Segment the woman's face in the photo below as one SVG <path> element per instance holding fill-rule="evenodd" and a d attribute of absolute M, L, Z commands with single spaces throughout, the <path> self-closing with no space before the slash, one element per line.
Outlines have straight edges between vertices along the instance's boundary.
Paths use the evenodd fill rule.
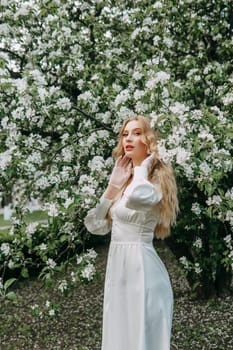
<path fill-rule="evenodd" d="M 124 130 L 123 131 L 122 138 L 123 146 L 125 154 L 128 157 L 133 160 L 132 161 L 134 166 L 139 165 L 140 165 L 143 160 L 148 156 L 147 150 L 147 146 L 143 143 L 142 138 L 142 129 L 141 125 L 139 121 L 134 120 L 127 123 Z"/>

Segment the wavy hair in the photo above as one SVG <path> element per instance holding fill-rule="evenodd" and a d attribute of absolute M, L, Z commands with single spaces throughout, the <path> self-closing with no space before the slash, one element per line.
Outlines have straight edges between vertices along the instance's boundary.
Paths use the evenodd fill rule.
<path fill-rule="evenodd" d="M 166 163 L 160 159 L 159 159 L 157 143 L 158 137 L 158 132 L 151 127 L 149 118 L 142 116 L 134 116 L 129 118 L 124 121 L 119 135 L 119 139 L 118 143 L 116 147 L 113 151 L 113 156 L 115 157 L 124 156 L 123 140 L 122 136 L 126 126 L 130 121 L 139 121 L 142 131 L 142 139 L 143 143 L 147 146 L 148 154 L 154 154 L 154 163 L 148 176 L 148 180 L 155 183 L 156 182 L 160 184 L 162 192 L 162 200 L 158 203 L 159 213 L 159 221 L 155 228 L 155 236 L 162 239 L 166 238 L 170 233 L 170 226 L 176 223 L 176 219 L 179 209 L 177 194 L 177 188 L 175 179 L 173 171 L 171 165 Z"/>

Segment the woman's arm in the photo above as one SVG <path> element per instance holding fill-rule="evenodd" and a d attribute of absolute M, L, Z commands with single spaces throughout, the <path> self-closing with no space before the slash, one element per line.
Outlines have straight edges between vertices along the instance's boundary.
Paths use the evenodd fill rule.
<path fill-rule="evenodd" d="M 147 168 L 144 166 L 136 166 L 134 169 L 134 174 L 132 183 L 128 187 L 125 192 L 125 196 L 127 197 L 126 204 L 125 204 L 127 208 L 139 211 L 148 211 L 159 202 L 162 198 L 162 193 L 161 188 L 159 184 L 153 184 L 147 180 L 148 172 Z"/>
<path fill-rule="evenodd" d="M 108 211 L 112 203 L 112 200 L 108 199 L 103 196 L 102 196 L 99 203 L 98 203 L 96 207 L 88 211 L 87 215 L 84 220 L 84 223 L 88 231 L 92 233 L 93 234 L 100 235 L 104 235 L 110 232 L 111 228 L 111 224 L 110 220 L 107 220 L 106 217 Z"/>
<path fill-rule="evenodd" d="M 106 217 L 108 211 L 113 201 L 116 197 L 119 192 L 127 181 L 131 175 L 132 166 L 129 158 L 125 156 L 118 158 L 113 169 L 109 182 L 104 194 L 101 198 L 99 204 L 94 208 L 89 211 L 84 221 L 85 226 L 91 233 L 99 235 L 104 235 L 108 233 L 111 229 L 111 224 L 110 220 L 107 220 Z"/>

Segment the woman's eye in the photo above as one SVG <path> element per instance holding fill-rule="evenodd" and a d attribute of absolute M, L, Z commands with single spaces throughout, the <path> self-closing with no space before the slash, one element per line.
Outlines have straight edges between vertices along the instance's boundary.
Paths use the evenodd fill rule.
<path fill-rule="evenodd" d="M 136 133 L 134 134 L 138 136 L 142 134 L 140 132 L 136 132 Z"/>
<path fill-rule="evenodd" d="M 129 134 L 122 134 L 123 137 L 125 137 Z"/>

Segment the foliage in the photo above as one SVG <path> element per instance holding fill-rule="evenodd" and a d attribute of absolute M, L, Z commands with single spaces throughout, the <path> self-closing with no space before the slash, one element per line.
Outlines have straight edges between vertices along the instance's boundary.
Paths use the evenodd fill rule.
<path fill-rule="evenodd" d="M 21 275 L 27 276 L 30 267 L 36 266 L 42 269 L 50 267 L 49 259 L 59 259 L 63 252 L 75 252 L 85 238 L 83 219 L 87 209 L 93 206 L 103 190 L 112 164 L 111 150 L 115 144 L 116 136 L 123 119 L 132 114 L 150 115 L 153 123 L 161 132 L 160 157 L 173 162 L 179 186 L 181 212 L 177 227 L 168 243 L 187 272 L 190 284 L 206 296 L 229 286 L 233 266 L 232 237 L 232 136 L 233 77 L 232 66 L 232 2 L 228 0 L 187 1 L 181 0 L 154 1 L 146 0 L 127 1 L 115 0 L 66 1 L 62 0 L 12 0 L 1 2 L 0 85 L 1 96 L 0 115 L 1 121 L 0 174 L 2 197 L 6 198 L 11 195 L 18 213 L 13 221 L 11 231 L 13 242 L 2 243 L 0 258 L 3 264 L 3 273 L 6 268 L 21 268 Z M 33 227 L 24 223 L 25 207 L 29 198 L 39 198 L 51 219 L 47 227 L 40 225 Z"/>

